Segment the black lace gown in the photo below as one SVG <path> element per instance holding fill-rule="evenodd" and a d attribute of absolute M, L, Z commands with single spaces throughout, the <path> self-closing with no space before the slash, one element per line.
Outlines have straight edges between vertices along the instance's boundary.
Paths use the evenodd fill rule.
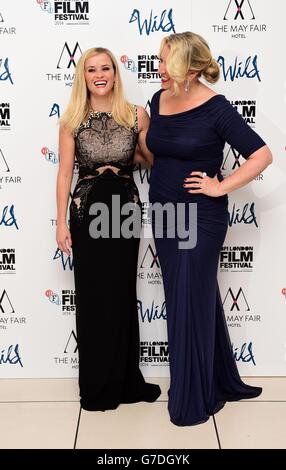
<path fill-rule="evenodd" d="M 136 279 L 139 238 L 124 238 L 115 230 L 117 238 L 112 237 L 112 219 L 120 217 L 121 224 L 125 216 L 120 216 L 120 209 L 124 203 L 140 204 L 138 191 L 133 179 L 133 159 L 137 138 L 137 122 L 133 129 L 129 130 L 117 124 L 110 113 L 96 112 L 91 111 L 86 122 L 82 123 L 75 135 L 76 155 L 79 165 L 79 178 L 73 193 L 70 209 L 70 226 L 71 230 L 76 294 L 76 321 L 79 357 L 79 383 L 82 408 L 89 410 L 101 410 L 114 409 L 121 403 L 129 403 L 141 401 L 154 402 L 160 394 L 160 386 L 146 383 L 139 368 L 139 330 L 136 297 Z M 91 221 L 98 216 L 89 214 L 90 206 L 94 203 L 103 203 L 109 208 L 109 230 L 108 237 L 93 238 L 89 233 Z M 120 207 L 111 206 L 115 195 L 120 196 Z"/>

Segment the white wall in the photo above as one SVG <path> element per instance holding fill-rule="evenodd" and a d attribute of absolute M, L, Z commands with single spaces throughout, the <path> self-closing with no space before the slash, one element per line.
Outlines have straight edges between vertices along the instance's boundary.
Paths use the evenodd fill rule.
<path fill-rule="evenodd" d="M 129 100 L 148 108 L 148 101 L 161 85 L 156 71 L 157 59 L 150 57 L 157 54 L 161 38 L 171 32 L 194 31 L 207 38 L 214 55 L 224 66 L 221 80 L 214 88 L 232 101 L 246 102 L 247 107 L 239 103 L 238 110 L 245 113 L 250 112 L 250 124 L 268 143 L 274 154 L 274 163 L 261 177 L 244 188 L 230 195 L 229 209 L 232 222 L 228 232 L 223 256 L 243 260 L 244 253 L 251 253 L 247 267 L 243 262 L 234 268 L 223 265 L 219 270 L 219 281 L 230 333 L 241 373 L 245 375 L 285 375 L 286 339 L 285 297 L 281 289 L 286 288 L 285 271 L 285 128 L 285 62 L 284 58 L 285 30 L 283 22 L 286 12 L 285 1 L 237 0 L 181 0 L 174 2 L 164 0 L 112 1 L 99 2 L 91 0 L 79 2 L 31 1 L 14 2 L 2 0 L 0 7 L 0 356 L 0 377 L 69 377 L 77 375 L 77 362 L 72 261 L 57 251 L 55 239 L 56 221 L 55 186 L 58 163 L 58 123 L 57 108 L 62 113 L 68 101 L 74 69 L 69 53 L 73 54 L 75 64 L 83 51 L 94 46 L 109 47 L 119 60 L 126 93 Z M 138 300 L 142 347 L 142 368 L 146 376 L 168 376 L 166 325 L 162 281 L 153 241 L 145 238 L 141 244 L 138 265 Z M 82 20 L 56 20 L 55 6 L 61 4 L 73 11 L 77 3 L 87 8 Z M 135 175 L 142 201 L 148 201 L 148 174 L 143 169 Z M 231 172 L 235 161 L 232 149 L 225 147 L 224 174 Z M 151 232 L 145 217 L 144 233 Z M 151 75 L 143 76 L 147 68 Z"/>

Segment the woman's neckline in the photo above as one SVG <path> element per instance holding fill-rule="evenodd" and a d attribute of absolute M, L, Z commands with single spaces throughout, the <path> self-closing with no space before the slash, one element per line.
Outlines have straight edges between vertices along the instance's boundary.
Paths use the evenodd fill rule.
<path fill-rule="evenodd" d="M 158 116 L 162 117 L 166 117 L 182 115 L 198 109 L 204 106 L 214 99 L 215 98 L 219 96 L 220 97 L 225 96 L 221 94 L 216 94 L 212 96 L 201 104 L 187 110 L 181 112 L 170 114 L 161 114 L 160 111 L 160 100 L 162 92 L 166 91 L 163 89 L 162 89 L 158 91 L 160 92 L 158 102 Z"/>
<path fill-rule="evenodd" d="M 90 110 L 90 114 L 100 115 L 101 114 L 105 114 L 109 116 L 113 115 L 112 114 L 112 111 L 101 111 L 95 110 L 91 108 Z"/>

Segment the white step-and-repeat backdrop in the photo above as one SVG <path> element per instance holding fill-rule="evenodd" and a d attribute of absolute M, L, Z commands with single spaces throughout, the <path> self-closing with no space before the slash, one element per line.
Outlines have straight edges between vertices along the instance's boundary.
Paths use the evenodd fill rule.
<path fill-rule="evenodd" d="M 261 0 L 145 0 L 65 1 L 23 0 L 19 2 L 1 0 L 0 13 L 0 377 L 77 377 L 78 365 L 75 320 L 75 293 L 73 279 L 73 260 L 59 251 L 55 243 L 56 220 L 55 187 L 58 164 L 58 119 L 68 102 L 76 64 L 83 51 L 96 45 L 110 48 L 119 61 L 127 98 L 132 102 L 142 105 L 148 110 L 151 97 L 160 87 L 157 56 L 161 38 L 170 33 L 191 30 L 206 38 L 221 68 L 221 78 L 215 89 L 226 96 L 249 124 L 267 141 L 274 155 L 274 164 L 246 187 L 229 196 L 229 231 L 221 254 L 218 275 L 226 317 L 238 366 L 242 375 L 286 375 L 286 319 L 285 232 L 286 218 L 285 145 L 286 99 L 285 30 L 286 0 L 265 1 Z M 168 376 L 168 347 L 166 331 L 166 314 L 160 266 L 152 238 L 146 238 L 151 229 L 147 214 L 149 171 L 140 168 L 135 175 L 144 206 L 144 232 L 146 236 L 141 242 L 138 264 L 138 309 L 141 339 L 141 366 L 145 376 Z M 240 166 L 243 160 L 236 150 L 226 145 L 222 172 L 226 175 Z M 75 164 L 73 185 L 77 177 L 77 168 Z M 96 304 L 89 307 L 96 310 Z"/>

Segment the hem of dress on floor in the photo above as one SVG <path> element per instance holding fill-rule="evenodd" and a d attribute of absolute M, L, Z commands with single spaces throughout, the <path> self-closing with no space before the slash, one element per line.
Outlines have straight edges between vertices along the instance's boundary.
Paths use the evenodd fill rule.
<path fill-rule="evenodd" d="M 222 409 L 225 405 L 227 401 L 221 401 L 223 402 L 219 402 L 213 411 L 206 415 L 204 418 L 190 422 L 181 422 L 170 418 L 170 420 L 174 425 L 183 427 L 184 426 L 193 426 L 197 425 L 202 424 L 208 421 L 210 417 L 211 417 Z"/>
<path fill-rule="evenodd" d="M 253 393 L 248 396 L 241 396 L 240 398 L 231 396 L 227 397 L 224 397 L 224 400 L 218 401 L 213 411 L 206 415 L 204 418 L 200 419 L 190 422 L 183 422 L 179 420 L 176 420 L 170 417 L 170 420 L 174 425 L 179 426 L 193 426 L 201 424 L 207 422 L 210 417 L 217 413 L 224 407 L 227 402 L 232 402 L 251 399 L 255 398 L 261 394 L 262 392 L 262 388 L 260 387 L 251 387 L 253 388 L 252 392 Z"/>
<path fill-rule="evenodd" d="M 108 402 L 94 402 L 81 398 L 80 403 L 82 408 L 87 411 L 102 411 L 113 410 L 117 408 L 121 404 L 129 404 L 141 402 L 145 402 L 152 403 L 156 401 L 159 397 L 161 395 L 161 391 L 160 387 L 156 384 L 144 383 L 146 390 L 140 392 L 129 397 L 128 396 L 122 397 L 119 401 L 107 403 Z"/>

